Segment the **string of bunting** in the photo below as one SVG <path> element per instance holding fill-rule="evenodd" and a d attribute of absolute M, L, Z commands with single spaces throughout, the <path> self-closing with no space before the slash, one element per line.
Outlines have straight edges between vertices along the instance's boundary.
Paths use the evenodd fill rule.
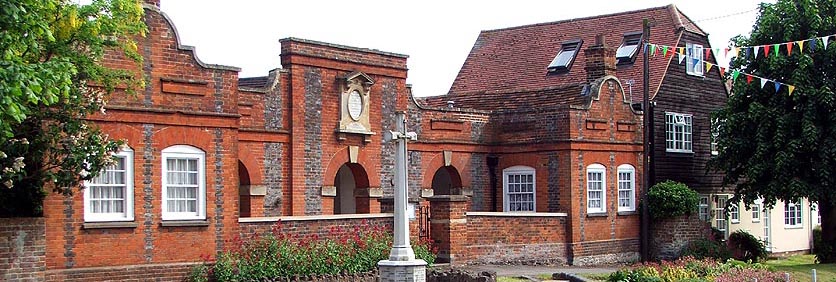
<path fill-rule="evenodd" d="M 787 56 L 790 56 L 795 48 L 793 46 L 797 45 L 799 53 L 803 53 L 806 45 L 812 51 L 816 50 L 821 39 L 821 47 L 826 50 L 830 41 L 830 37 L 836 36 L 836 34 L 809 39 L 781 43 L 752 46 L 744 46 L 728 48 L 723 48 L 725 58 L 729 56 L 729 52 L 733 52 L 733 56 L 742 54 L 748 57 L 753 55 L 757 58 L 763 49 L 763 57 L 768 57 L 770 52 L 775 55 L 780 54 L 781 47 L 785 46 Z M 699 58 L 686 54 L 686 48 L 649 43 L 644 47 L 647 48 L 651 56 L 655 56 L 657 51 L 661 51 L 664 58 L 671 54 L 671 56 L 678 53 L 680 65 L 686 58 L 693 62 L 694 68 L 698 67 L 701 62 L 705 64 L 705 72 L 710 71 L 712 67 L 717 66 L 721 76 L 725 76 L 727 69 L 721 66 L 708 62 L 705 58 L 710 58 L 712 50 L 716 59 L 719 55 L 721 48 L 704 48 L 703 58 Z M 774 85 L 775 93 L 779 92 L 783 85 L 787 87 L 790 96 L 794 91 L 796 86 L 747 73 L 740 70 L 732 70 L 732 78 L 734 82 L 740 75 L 744 75 L 748 85 L 756 78 L 760 81 L 761 88 L 764 88 L 768 81 Z"/>

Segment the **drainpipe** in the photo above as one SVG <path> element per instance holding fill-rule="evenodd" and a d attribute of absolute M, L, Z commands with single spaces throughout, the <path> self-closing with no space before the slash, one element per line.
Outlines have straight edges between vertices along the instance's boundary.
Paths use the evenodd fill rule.
<path fill-rule="evenodd" d="M 493 211 L 497 211 L 497 205 L 499 189 L 498 188 L 498 181 L 496 173 L 496 168 L 498 164 L 498 156 L 487 156 L 487 163 L 489 171 L 489 180 L 491 188 L 491 201 L 492 205 L 491 210 Z"/>

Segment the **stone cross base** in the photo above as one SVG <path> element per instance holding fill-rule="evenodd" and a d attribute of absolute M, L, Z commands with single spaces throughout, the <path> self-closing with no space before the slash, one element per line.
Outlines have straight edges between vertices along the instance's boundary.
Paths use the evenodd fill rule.
<path fill-rule="evenodd" d="M 416 260 L 404 261 L 393 261 L 387 260 L 379 261 L 378 265 L 379 271 L 379 281 L 384 282 L 426 282 L 426 262 L 417 258 Z"/>

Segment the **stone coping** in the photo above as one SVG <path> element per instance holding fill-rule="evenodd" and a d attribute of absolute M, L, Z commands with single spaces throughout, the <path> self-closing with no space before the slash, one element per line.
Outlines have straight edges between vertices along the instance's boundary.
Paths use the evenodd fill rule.
<path fill-rule="evenodd" d="M 556 213 L 534 212 L 466 212 L 466 216 L 481 216 L 504 217 L 566 217 L 569 215 L 566 213 Z"/>
<path fill-rule="evenodd" d="M 331 215 L 294 216 L 265 217 L 243 217 L 238 219 L 238 223 L 255 223 L 262 222 L 295 221 L 304 221 L 327 220 L 356 219 L 390 218 L 394 217 L 394 213 L 379 213 L 377 214 L 353 214 Z"/>

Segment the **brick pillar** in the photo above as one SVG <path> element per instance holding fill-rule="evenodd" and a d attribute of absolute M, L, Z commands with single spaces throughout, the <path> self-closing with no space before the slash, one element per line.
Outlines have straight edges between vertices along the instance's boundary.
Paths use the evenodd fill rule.
<path fill-rule="evenodd" d="M 464 247 L 467 243 L 467 220 L 465 215 L 468 204 L 468 197 L 461 195 L 439 195 L 428 198 L 430 205 L 430 235 L 432 240 L 437 244 L 438 250 L 438 260 L 441 262 L 449 262 L 452 264 L 461 264 L 465 262 L 466 254 L 464 254 Z"/>

